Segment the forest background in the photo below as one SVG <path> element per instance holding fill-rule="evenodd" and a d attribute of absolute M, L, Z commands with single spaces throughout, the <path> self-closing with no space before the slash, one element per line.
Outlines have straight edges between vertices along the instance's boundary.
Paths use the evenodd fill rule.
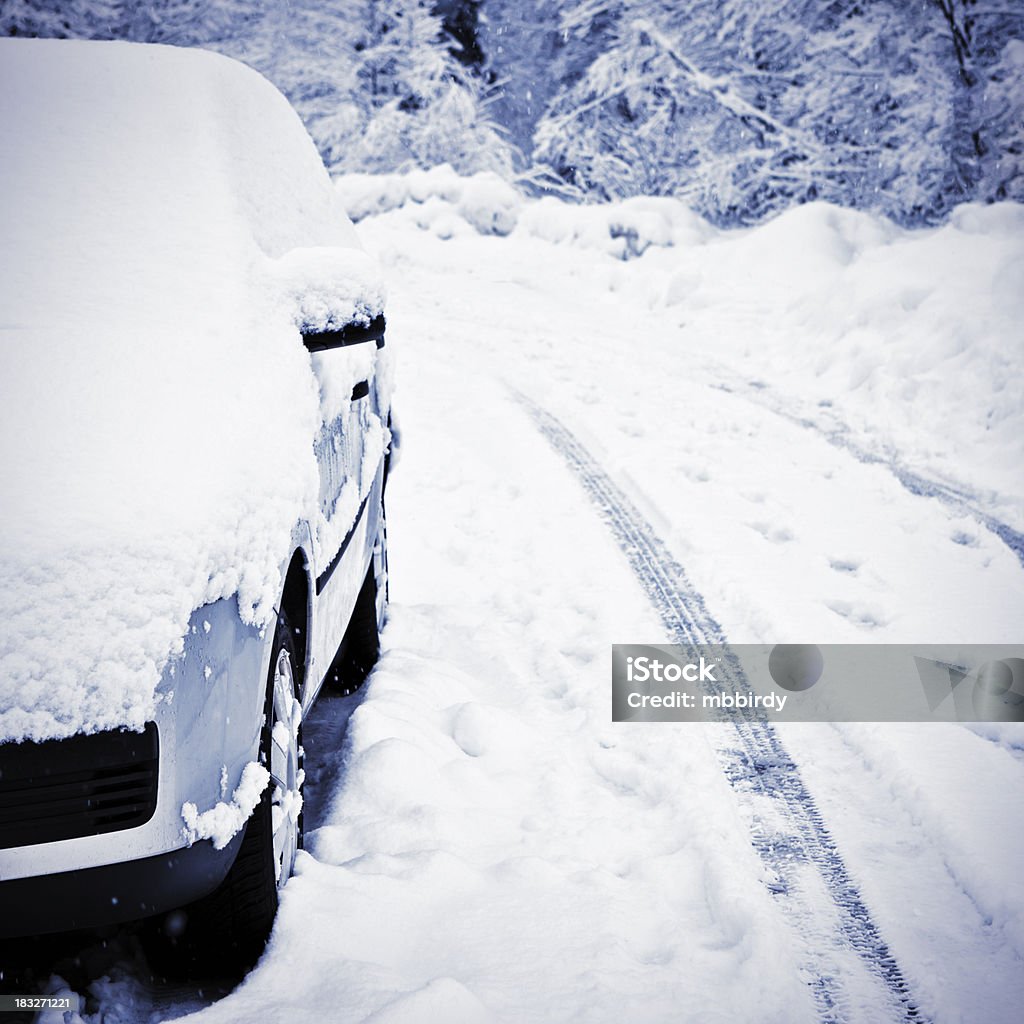
<path fill-rule="evenodd" d="M 670 195 L 722 226 L 754 223 L 792 205 L 816 199 L 883 214 L 906 226 L 937 223 L 961 201 L 1024 200 L 1024 0 L 409 0 L 151 0 L 0 0 L 0 33 L 7 35 L 130 40 L 209 48 L 247 62 L 276 84 L 299 111 L 332 173 L 401 171 L 447 163 L 463 174 L 492 170 L 528 193 L 551 192 L 582 201 L 602 201 L 638 195 Z"/>

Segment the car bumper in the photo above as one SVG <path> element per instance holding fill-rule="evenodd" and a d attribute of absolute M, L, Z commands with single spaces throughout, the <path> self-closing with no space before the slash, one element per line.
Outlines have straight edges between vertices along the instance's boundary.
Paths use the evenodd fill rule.
<path fill-rule="evenodd" d="M 182 849 L 126 862 L 0 882 L 0 905 L 5 909 L 0 918 L 0 938 L 16 937 L 28 933 L 39 935 L 134 920 L 165 912 L 187 904 L 213 891 L 223 880 L 235 859 L 244 833 L 239 833 L 226 847 L 219 851 L 207 840 Z"/>
<path fill-rule="evenodd" d="M 38 828 L 28 828 L 28 816 L 36 812 L 28 796 L 18 795 L 26 818 L 26 845 L 12 845 L 0 850 L 0 934 L 7 936 L 95 926 L 155 914 L 192 901 L 212 891 L 230 868 L 240 835 L 219 852 L 208 841 L 189 844 L 181 814 L 184 802 L 194 803 L 200 813 L 230 799 L 246 764 L 257 756 L 270 654 L 268 638 L 240 622 L 236 602 L 231 598 L 200 609 L 192 616 L 183 656 L 172 660 L 159 686 L 155 718 L 158 753 L 155 808 L 146 820 L 134 826 L 38 842 Z M 17 744 L 3 753 L 16 761 L 20 759 Z M 89 736 L 68 741 L 69 748 Z"/>

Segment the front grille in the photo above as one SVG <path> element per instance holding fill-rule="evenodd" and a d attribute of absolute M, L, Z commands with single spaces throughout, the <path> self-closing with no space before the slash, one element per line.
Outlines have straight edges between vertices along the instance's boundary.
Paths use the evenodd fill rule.
<path fill-rule="evenodd" d="M 101 834 L 139 826 L 152 818 L 157 802 L 158 736 L 155 723 L 148 723 L 143 732 L 113 731 L 42 742 L 0 744 L 0 849 Z"/>

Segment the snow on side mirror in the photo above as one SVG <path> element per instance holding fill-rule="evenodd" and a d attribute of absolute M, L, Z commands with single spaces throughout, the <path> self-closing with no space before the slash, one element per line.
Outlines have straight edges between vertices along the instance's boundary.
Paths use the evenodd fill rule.
<path fill-rule="evenodd" d="M 384 347 L 385 320 L 384 314 L 380 314 L 365 324 L 351 323 L 338 330 L 302 330 L 303 343 L 309 352 L 316 352 L 374 341 L 379 349 Z"/>
<path fill-rule="evenodd" d="M 379 269 L 375 261 L 361 249 L 336 247 L 295 248 L 271 264 L 271 276 L 308 350 L 314 352 L 372 342 L 383 348 L 385 324 L 383 312 L 385 292 Z"/>

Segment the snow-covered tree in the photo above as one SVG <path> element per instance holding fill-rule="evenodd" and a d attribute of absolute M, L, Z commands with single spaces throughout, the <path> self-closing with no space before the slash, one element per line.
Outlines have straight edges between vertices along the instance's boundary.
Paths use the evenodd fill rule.
<path fill-rule="evenodd" d="M 484 66 L 484 55 L 481 45 L 480 33 L 481 29 L 480 12 L 483 0 L 434 0 L 432 11 L 441 18 L 443 30 L 449 41 L 450 52 L 460 63 L 478 73 L 482 71 Z"/>
<path fill-rule="evenodd" d="M 253 25 L 259 22 L 272 5 L 254 4 L 248 0 L 124 0 L 120 4 L 126 24 L 125 29 L 112 37 L 145 42 L 155 42 L 184 46 L 205 46 L 212 49 L 217 44 L 242 36 Z M 84 5 L 92 5 L 96 0 L 78 0 Z"/>
<path fill-rule="evenodd" d="M 286 24 L 272 31 L 278 49 L 262 61 L 252 51 L 246 58 L 284 89 L 306 116 L 330 166 L 346 170 L 391 170 L 449 162 L 461 171 L 511 170 L 511 149 L 487 110 L 483 83 L 454 56 L 451 42 L 427 0 L 340 0 L 326 8 L 307 0 L 307 14 L 320 25 L 316 32 L 290 30 Z M 288 70 L 315 55 L 315 71 L 305 70 L 305 79 L 318 78 L 330 84 L 321 90 L 293 88 Z M 322 109 L 328 103 L 336 113 Z"/>
<path fill-rule="evenodd" d="M 939 55 L 942 45 L 938 32 L 925 33 L 898 3 L 841 0 L 825 5 L 812 0 L 696 1 L 684 6 L 663 0 L 581 0 L 562 19 L 568 34 L 586 31 L 595 16 L 613 24 L 609 43 L 578 79 L 556 96 L 537 129 L 537 154 L 585 190 L 611 196 L 656 192 L 678 195 L 720 222 L 752 221 L 795 201 L 818 198 L 881 210 L 912 219 L 928 215 L 940 200 L 948 170 L 954 84 Z"/>
<path fill-rule="evenodd" d="M 1024 199 L 1024 0 L 591 0 L 148 0 L 0 0 L 0 32 L 6 34 L 137 40 L 209 47 L 245 60 L 275 82 L 296 106 L 331 167 L 347 170 L 390 170 L 448 162 L 460 170 L 523 171 L 533 161 L 534 176 L 593 198 L 651 193 L 676 195 L 721 223 L 749 223 L 795 202 L 816 198 L 881 211 L 909 223 L 932 222 L 961 200 Z"/>
<path fill-rule="evenodd" d="M 977 193 L 979 199 L 990 201 L 1010 198 L 1024 202 L 1024 38 L 1008 38 L 1000 49 L 998 57 L 985 70 L 984 76 L 977 85 L 976 111 L 979 137 L 979 149 Z"/>
<path fill-rule="evenodd" d="M 443 31 L 442 21 L 427 0 L 277 0 L 266 5 L 264 15 L 218 47 L 252 65 L 277 84 L 299 110 L 330 167 L 339 170 L 386 171 L 449 162 L 460 171 L 493 170 L 506 173 L 511 167 L 511 149 L 487 110 L 484 84 L 455 57 L 452 41 Z"/>
<path fill-rule="evenodd" d="M 957 127 L 950 149 L 961 196 L 988 200 L 1013 198 L 1024 201 L 1024 3 L 1005 0 L 931 0 L 931 9 L 941 16 L 946 29 L 947 52 L 955 61 L 959 89 Z"/>
<path fill-rule="evenodd" d="M 99 21 L 112 29 L 122 23 L 122 4 L 115 0 L 98 0 L 94 3 L 85 3 L 75 0 L 69 2 L 58 0 L 0 0 L 0 34 L 7 36 L 23 36 L 53 38 L 91 38 L 94 23 Z"/>
<path fill-rule="evenodd" d="M 560 26 L 560 9 L 563 5 L 557 0 L 485 0 L 479 16 L 478 38 L 485 68 L 495 84 L 494 115 L 507 129 L 513 142 L 521 153 L 530 154 L 536 124 L 557 89 L 570 74 L 563 61 L 564 52 L 563 37 Z M 585 66 L 587 59 L 585 39 L 573 39 L 571 58 Z"/>
<path fill-rule="evenodd" d="M 323 3 L 312 0 L 273 0 L 264 5 L 261 16 L 215 42 L 204 44 L 251 65 L 277 85 L 298 111 L 329 167 L 339 162 L 345 149 L 364 127 L 365 120 L 358 92 L 351 25 L 352 4 Z"/>
<path fill-rule="evenodd" d="M 354 170 L 389 170 L 447 162 L 466 172 L 484 169 L 511 172 L 512 149 L 487 108 L 486 85 L 460 57 L 460 45 L 444 32 L 442 19 L 429 0 L 267 0 L 259 5 L 243 0 L 0 0 L 0 31 L 12 35 L 131 40 L 207 47 L 246 61 L 278 85 L 300 112 L 330 167 Z"/>
<path fill-rule="evenodd" d="M 241 34 L 246 25 L 262 17 L 263 6 L 243 0 L 0 0 L 0 30 L 3 34 L 60 38 L 124 39 L 132 41 L 157 42 L 181 45 L 206 45 Z"/>

